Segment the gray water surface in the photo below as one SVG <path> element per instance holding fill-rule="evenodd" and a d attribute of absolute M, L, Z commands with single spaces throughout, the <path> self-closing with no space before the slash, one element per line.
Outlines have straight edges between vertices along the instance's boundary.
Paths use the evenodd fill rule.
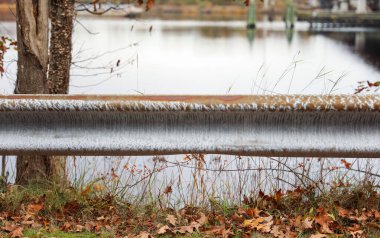
<path fill-rule="evenodd" d="M 310 32 L 307 24 L 297 23 L 295 31 L 286 31 L 282 22 L 259 22 L 257 30 L 247 32 L 244 21 L 177 21 L 110 19 L 90 18 L 92 19 L 80 19 L 76 24 L 74 38 L 74 52 L 70 93 L 81 94 L 214 94 L 300 94 L 354 93 L 358 81 L 376 81 L 380 79 L 380 30 L 357 28 L 339 29 Z M 0 81 L 1 93 L 12 93 L 16 72 L 16 65 L 14 62 L 7 68 L 8 72 Z M 15 37 L 15 24 L 11 22 L 2 22 L 0 26 L 0 33 Z M 7 60 L 16 58 L 15 54 L 10 53 Z"/>

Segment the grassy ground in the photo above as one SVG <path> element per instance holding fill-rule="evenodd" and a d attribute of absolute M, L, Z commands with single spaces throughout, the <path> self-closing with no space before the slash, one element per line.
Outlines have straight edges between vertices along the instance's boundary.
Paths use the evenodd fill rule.
<path fill-rule="evenodd" d="M 82 158 L 78 167 L 78 157 L 68 161 L 70 183 L 68 187 L 57 186 L 48 182 L 31 184 L 25 187 L 14 185 L 8 182 L 0 186 L 0 237 L 134 237 L 297 237 L 379 237 L 380 225 L 380 199 L 377 166 L 376 161 L 360 159 L 344 160 L 301 158 L 251 158 L 195 155 L 171 158 L 155 157 L 150 160 L 127 158 L 108 158 L 106 165 L 111 167 L 105 167 L 104 158 L 99 159 L 100 164 L 96 163 L 97 158 Z"/>
<path fill-rule="evenodd" d="M 39 184 L 26 187 L 14 186 L 9 186 L 1 193 L 0 206 L 0 228 L 2 237 L 152 237 L 206 237 L 331 237 L 375 237 L 379 236 L 380 220 L 380 196 L 370 184 L 348 188 L 344 186 L 330 190 L 329 193 L 317 196 L 314 188 L 300 189 L 284 192 L 278 191 L 273 194 L 260 194 L 256 197 L 245 197 L 241 205 L 229 205 L 224 201 L 210 201 L 210 207 L 202 207 L 186 206 L 177 210 L 160 206 L 159 199 L 149 204 L 130 204 L 125 200 L 108 193 L 98 192 L 94 186 L 78 190 L 71 188 L 64 188 Z"/>

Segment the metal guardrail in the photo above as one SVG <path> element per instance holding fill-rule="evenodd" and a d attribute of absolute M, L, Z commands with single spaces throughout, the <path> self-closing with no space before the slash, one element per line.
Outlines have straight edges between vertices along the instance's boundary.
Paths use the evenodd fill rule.
<path fill-rule="evenodd" d="M 0 154 L 8 155 L 159 155 L 190 153 L 223 154 L 261 156 L 347 157 L 364 157 L 373 158 L 380 157 L 380 96 L 254 96 L 113 96 L 39 95 L 11 95 L 0 97 Z"/>

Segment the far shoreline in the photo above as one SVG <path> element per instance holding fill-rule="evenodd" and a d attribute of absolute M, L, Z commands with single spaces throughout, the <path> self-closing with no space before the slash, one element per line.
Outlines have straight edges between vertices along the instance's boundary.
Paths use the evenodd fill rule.
<path fill-rule="evenodd" d="M 84 11 L 77 13 L 79 17 L 100 18 L 98 17 L 107 18 L 131 18 L 152 19 L 173 20 L 193 20 L 197 19 L 206 20 L 245 20 L 247 15 L 248 8 L 243 5 L 214 5 L 209 4 L 205 5 L 156 5 L 148 11 L 142 10 L 128 15 L 125 11 L 119 10 L 116 11 L 112 10 L 103 15 L 94 15 L 88 12 Z M 16 21 L 16 5 L 3 3 L 4 4 L 0 4 L 0 21 Z M 280 7 L 271 12 L 266 12 L 259 10 L 257 12 L 259 19 L 264 15 L 271 15 L 278 20 L 282 19 L 283 11 Z M 260 5 L 257 9 L 261 9 Z"/>

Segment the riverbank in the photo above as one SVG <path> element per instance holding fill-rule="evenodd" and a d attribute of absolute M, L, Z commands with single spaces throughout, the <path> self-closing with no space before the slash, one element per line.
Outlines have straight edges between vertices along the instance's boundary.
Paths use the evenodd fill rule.
<path fill-rule="evenodd" d="M 0 200 L 0 237 L 126 237 L 137 238 L 160 237 L 268 237 L 285 238 L 305 237 L 316 238 L 339 237 L 380 237 L 380 211 L 378 206 L 380 197 L 372 183 L 366 183 L 353 185 L 342 181 L 335 181 L 330 190 L 321 194 L 318 186 L 302 186 L 286 191 L 278 190 L 270 194 L 265 194 L 261 191 L 255 196 L 243 196 L 241 202 L 233 203 L 225 198 L 202 197 L 207 201 L 208 206 L 197 206 L 187 204 L 181 208 L 177 208 L 167 200 L 174 195 L 175 186 L 164 186 L 158 197 L 151 197 L 150 188 L 146 187 L 137 197 L 144 196 L 149 199 L 135 199 L 122 197 L 112 189 L 118 182 L 117 174 L 112 174 L 111 184 L 102 183 L 107 179 L 94 181 L 78 186 L 64 188 L 53 184 L 36 184 L 24 187 L 12 185 L 1 187 Z M 155 176 L 146 176 L 151 180 Z"/>
<path fill-rule="evenodd" d="M 16 19 L 16 5 L 14 4 L 0 4 L 0 21 L 15 21 Z"/>
<path fill-rule="evenodd" d="M 127 4 L 120 5 L 120 9 L 115 9 L 107 10 L 107 5 L 103 5 L 104 10 L 108 11 L 104 14 L 102 14 L 102 8 L 97 10 L 96 14 L 91 13 L 92 5 L 87 9 L 91 11 L 82 10 L 77 12 L 77 15 L 81 17 L 92 17 L 115 18 L 121 18 L 125 17 L 132 18 L 155 19 L 170 20 L 180 20 L 185 19 L 192 20 L 196 19 L 213 20 L 245 20 L 247 15 L 248 9 L 244 4 L 224 5 L 216 5 L 209 3 L 203 3 L 205 4 L 193 5 L 157 4 L 152 7 L 148 12 L 142 7 L 135 6 Z M 257 5 L 257 14 L 259 19 L 266 15 L 273 19 L 280 20 L 283 18 L 285 5 L 280 0 L 272 11 L 264 11 L 262 2 Z M 5 21 L 15 21 L 16 19 L 15 15 L 16 9 L 15 4 L 0 4 L 0 20 Z"/>
<path fill-rule="evenodd" d="M 196 19 L 215 20 L 245 20 L 247 15 L 248 9 L 245 5 L 229 5 L 225 6 L 221 5 L 203 4 L 201 5 L 156 5 L 146 12 L 143 8 L 133 7 L 126 5 L 121 5 L 120 9 L 116 10 L 111 10 L 100 16 L 104 17 L 114 18 L 121 17 L 151 19 L 174 20 L 181 20 L 185 19 L 192 20 Z M 262 7 L 258 7 L 257 13 L 259 18 L 263 15 L 277 16 L 277 19 L 281 19 L 283 14 L 283 6 L 275 7 L 275 10 L 269 12 L 261 11 Z M 78 15 L 82 17 L 97 17 L 100 15 L 92 14 L 87 11 L 79 11 Z M 102 11 L 99 9 L 98 13 Z"/>
<path fill-rule="evenodd" d="M 150 11 L 145 13 L 142 17 L 145 18 L 173 19 L 201 19 L 220 20 L 224 20 L 228 19 L 233 20 L 241 20 L 246 18 L 247 12 L 247 7 L 241 6 L 215 6 L 211 5 L 207 6 L 196 6 L 164 5 L 154 6 Z"/>

